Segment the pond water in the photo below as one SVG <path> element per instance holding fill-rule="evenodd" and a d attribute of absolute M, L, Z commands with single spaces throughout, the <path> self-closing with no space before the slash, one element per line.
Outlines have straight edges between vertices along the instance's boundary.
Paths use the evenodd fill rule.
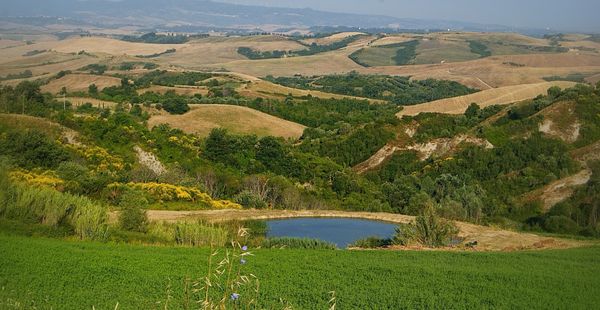
<path fill-rule="evenodd" d="M 371 220 L 343 218 L 295 218 L 291 219 L 270 220 L 266 221 L 268 230 L 267 237 L 289 237 L 318 239 L 330 242 L 335 244 L 340 248 L 345 248 L 350 244 L 358 240 L 373 236 L 381 238 L 388 238 L 393 237 L 397 224 Z"/>

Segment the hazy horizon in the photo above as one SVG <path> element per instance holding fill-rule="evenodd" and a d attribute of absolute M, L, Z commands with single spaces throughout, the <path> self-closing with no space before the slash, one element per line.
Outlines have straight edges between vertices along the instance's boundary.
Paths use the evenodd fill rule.
<path fill-rule="evenodd" d="M 469 0 L 442 1 L 444 0 L 402 1 L 378 0 L 373 1 L 355 0 L 215 0 L 221 2 L 250 5 L 259 5 L 275 7 L 309 8 L 319 10 L 334 12 L 384 15 L 401 18 L 408 18 L 438 20 L 448 20 L 488 24 L 495 24 L 513 27 L 520 27 L 589 32 L 600 32 L 600 19 L 597 15 L 600 10 L 600 1 L 594 0 L 577 0 L 568 2 L 552 0 L 533 0 L 527 1 L 507 0 L 500 3 L 488 0 L 474 2 Z"/>

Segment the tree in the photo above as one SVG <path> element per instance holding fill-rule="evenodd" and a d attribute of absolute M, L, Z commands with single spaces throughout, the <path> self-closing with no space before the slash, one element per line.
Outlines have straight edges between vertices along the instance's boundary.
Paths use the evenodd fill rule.
<path fill-rule="evenodd" d="M 173 98 L 168 98 L 164 101 L 162 103 L 162 108 L 166 111 L 172 114 L 183 114 L 189 111 L 190 109 L 189 105 L 187 103 L 184 98 L 178 97 L 171 97 Z"/>
<path fill-rule="evenodd" d="M 552 86 L 554 87 L 550 87 L 547 92 L 549 97 L 552 99 L 558 98 L 561 94 L 562 92 L 561 88 L 557 86 Z"/>
<path fill-rule="evenodd" d="M 204 153 L 209 159 L 217 161 L 222 161 L 232 153 L 233 151 L 234 144 L 232 140 L 229 136 L 226 129 L 220 128 L 216 128 L 211 131 L 209 135 L 205 141 L 205 151 Z"/>
<path fill-rule="evenodd" d="M 98 87 L 94 84 L 90 84 L 88 87 L 88 93 L 92 96 L 97 96 L 98 94 Z"/>
<path fill-rule="evenodd" d="M 470 119 L 477 118 L 479 115 L 481 109 L 479 105 L 475 103 L 471 103 L 465 112 L 465 116 Z"/>

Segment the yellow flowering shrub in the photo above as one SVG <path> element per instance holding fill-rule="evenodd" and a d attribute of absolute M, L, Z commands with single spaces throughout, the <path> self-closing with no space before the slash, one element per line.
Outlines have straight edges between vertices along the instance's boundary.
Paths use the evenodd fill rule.
<path fill-rule="evenodd" d="M 46 171 L 42 173 L 37 173 L 29 171 L 21 170 L 17 170 L 10 172 L 9 176 L 13 181 L 35 186 L 42 186 L 49 187 L 57 189 L 63 189 L 65 183 L 62 179 L 58 178 L 52 171 Z"/>
<path fill-rule="evenodd" d="M 124 161 L 120 157 L 112 155 L 105 149 L 97 146 L 93 146 L 75 145 L 70 144 L 65 146 L 67 147 L 82 157 L 91 165 L 92 165 L 91 169 L 94 171 L 105 171 L 116 172 L 120 171 L 124 169 Z"/>
<path fill-rule="evenodd" d="M 180 147 L 194 152 L 198 152 L 200 150 L 199 149 L 196 145 L 199 139 L 193 136 L 184 135 L 180 137 L 174 136 L 170 136 L 168 139 L 169 142 Z"/>
<path fill-rule="evenodd" d="M 214 200 L 207 194 L 202 192 L 196 188 L 175 185 L 163 183 L 157 183 L 153 182 L 147 183 L 135 183 L 131 182 L 126 184 L 122 183 L 113 183 L 108 185 L 108 190 L 112 192 L 122 192 L 123 190 L 130 189 L 139 190 L 148 194 L 150 198 L 159 202 L 182 201 L 197 203 L 209 208 L 220 209 L 241 209 L 242 206 L 233 202 L 224 200 Z"/>

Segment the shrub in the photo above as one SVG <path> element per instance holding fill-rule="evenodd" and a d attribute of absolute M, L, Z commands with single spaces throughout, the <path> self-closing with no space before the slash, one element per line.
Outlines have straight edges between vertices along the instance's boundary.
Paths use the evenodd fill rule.
<path fill-rule="evenodd" d="M 429 247 L 440 247 L 448 245 L 457 234 L 458 230 L 457 228 L 453 223 L 442 218 L 437 215 L 432 204 L 427 204 L 421 215 L 416 218 L 415 222 L 408 224 L 401 224 L 396 230 L 396 234 L 393 240 L 395 244 L 407 246 L 413 243 Z"/>
<path fill-rule="evenodd" d="M 171 114 L 183 114 L 189 111 L 190 109 L 189 105 L 187 103 L 184 99 L 176 97 L 177 98 L 169 98 L 162 102 L 162 107 L 163 109 Z"/>
<path fill-rule="evenodd" d="M 321 240 L 317 239 L 301 238 L 295 238 L 284 237 L 280 238 L 269 238 L 264 240 L 261 247 L 268 248 L 277 248 L 300 249 L 313 249 L 334 250 L 337 248 L 335 244 Z"/>
<path fill-rule="evenodd" d="M 56 176 L 53 172 L 47 171 L 40 173 L 22 170 L 16 170 L 9 173 L 10 177 L 12 181 L 24 183 L 33 186 L 41 186 L 59 189 L 63 188 L 65 186 L 65 182 L 60 178 Z"/>
<path fill-rule="evenodd" d="M 543 224 L 543 228 L 548 231 L 554 233 L 558 233 L 573 234 L 578 231 L 578 226 L 576 222 L 569 218 L 565 216 L 550 216 L 545 220 Z"/>
<path fill-rule="evenodd" d="M 235 198 L 235 202 L 236 202 L 244 207 L 244 208 L 249 209 L 263 209 L 267 208 L 267 204 L 261 197 L 250 191 L 246 190 L 238 194 Z"/>
<path fill-rule="evenodd" d="M 374 236 L 373 236 L 362 239 L 356 241 L 348 247 L 361 248 L 380 248 L 389 246 L 393 243 L 391 239 L 384 239 Z"/>
<path fill-rule="evenodd" d="M 196 203 L 199 208 L 230 209 L 241 209 L 242 206 L 233 202 L 224 200 L 214 200 L 207 194 L 202 192 L 196 188 L 191 187 L 179 186 L 163 183 L 133 183 L 131 182 L 126 184 L 122 183 L 112 183 L 107 186 L 107 190 L 109 194 L 109 198 L 118 201 L 124 193 L 130 190 L 137 190 L 143 192 L 150 203 L 157 202 L 162 202 L 179 201 Z"/>
<path fill-rule="evenodd" d="M 147 232 L 148 220 L 146 209 L 148 208 L 149 204 L 143 193 L 131 190 L 124 193 L 121 198 L 119 205 L 122 209 L 119 215 L 119 224 L 122 229 L 129 231 Z"/>
<path fill-rule="evenodd" d="M 7 155 L 14 159 L 15 163 L 21 167 L 30 168 L 36 167 L 53 168 L 69 158 L 69 154 L 60 144 L 55 141 L 50 140 L 47 136 L 40 132 L 34 131 L 27 131 L 23 132 L 15 131 L 11 131 L 4 135 L 0 135 L 0 155 Z"/>

